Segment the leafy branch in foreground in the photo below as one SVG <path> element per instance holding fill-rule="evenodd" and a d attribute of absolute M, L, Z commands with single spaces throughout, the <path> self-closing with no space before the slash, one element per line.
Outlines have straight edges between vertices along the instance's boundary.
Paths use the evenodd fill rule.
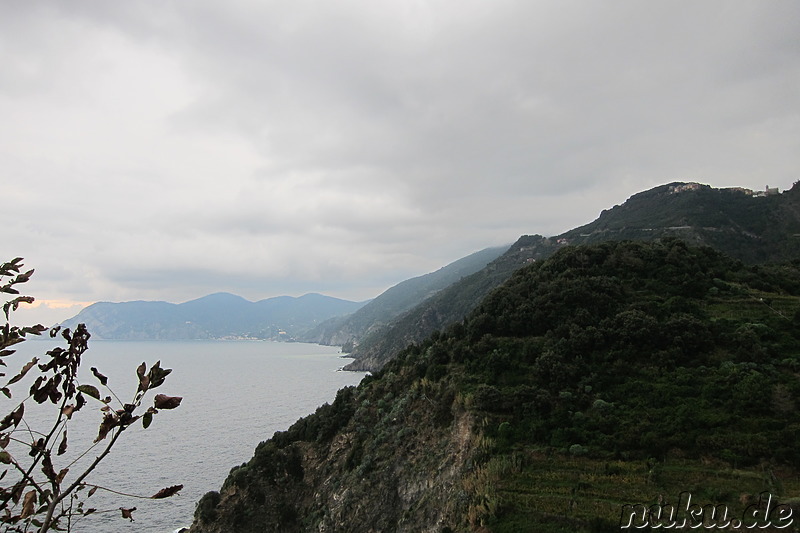
<path fill-rule="evenodd" d="M 50 329 L 50 337 L 55 338 L 59 333 L 66 342 L 66 347 L 57 347 L 46 352 L 46 357 L 33 357 L 0 386 L 0 390 L 13 405 L 0 422 L 0 530 L 5 533 L 45 532 L 51 530 L 70 531 L 74 518 L 87 516 L 99 511 L 84 506 L 83 489 L 87 489 L 85 499 L 91 497 L 98 488 L 121 494 L 115 491 L 87 483 L 87 478 L 109 453 L 125 430 L 140 419 L 144 428 L 149 427 L 160 410 L 177 408 L 183 398 L 158 394 L 154 396 L 152 405 L 145 407 L 143 403 L 148 392 L 162 385 L 172 369 L 162 369 L 158 361 L 149 368 L 143 362 L 136 370 L 139 385 L 129 404 L 121 401 L 109 386 L 107 377 L 93 366 L 90 371 L 99 384 L 81 383 L 78 374 L 82 356 L 88 348 L 89 333 L 83 323 L 73 330 L 56 328 Z M 0 293 L 13 296 L 3 306 L 5 323 L 0 330 L 0 382 L 7 377 L 5 370 L 16 352 L 12 347 L 26 340 L 29 335 L 40 335 L 48 329 L 41 325 L 27 327 L 10 326 L 10 314 L 22 304 L 35 301 L 31 296 L 21 296 L 15 286 L 27 282 L 33 274 L 33 269 L 22 273 L 22 258 L 17 258 L 0 266 Z M 63 457 L 68 452 L 71 436 L 69 429 L 70 421 L 91 400 L 99 403 L 102 416 L 97 435 L 84 451 L 69 462 Z M 26 406 L 32 403 L 48 406 L 51 412 L 42 429 L 25 419 Z M 160 499 L 172 496 L 182 489 L 182 484 L 161 489 L 149 499 Z M 136 508 L 119 507 L 122 517 L 133 520 L 132 513 Z M 87 464 L 80 463 L 91 451 L 99 448 L 99 454 Z M 36 376 L 25 395 L 23 380 L 30 375 Z M 53 461 L 58 458 L 64 460 L 64 465 L 58 469 Z M 18 390 L 21 400 L 15 404 Z"/>

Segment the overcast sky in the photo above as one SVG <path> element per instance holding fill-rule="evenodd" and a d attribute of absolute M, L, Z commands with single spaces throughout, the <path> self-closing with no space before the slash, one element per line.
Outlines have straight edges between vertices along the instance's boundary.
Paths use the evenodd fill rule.
<path fill-rule="evenodd" d="M 21 255 L 36 272 L 26 291 L 51 307 L 75 304 L 37 317 L 71 317 L 87 302 L 143 299 L 181 302 L 220 290 L 252 299 L 317 292 L 353 300 L 369 299 L 404 279 L 424 274 L 480 249 L 515 241 L 522 234 L 554 235 L 590 221 L 636 192 L 671 181 L 699 181 L 713 186 L 790 187 L 800 176 L 800 1 L 780 1 L 358 0 L 94 2 L 78 1 L 6 2 L 0 22 L 0 174 L 2 181 L 2 261 Z"/>

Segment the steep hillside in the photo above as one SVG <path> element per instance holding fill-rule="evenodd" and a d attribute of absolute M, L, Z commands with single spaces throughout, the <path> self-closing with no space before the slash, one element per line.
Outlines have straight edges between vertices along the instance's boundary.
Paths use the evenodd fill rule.
<path fill-rule="evenodd" d="M 522 237 L 502 255 L 490 263 L 484 268 L 448 286 L 432 297 L 399 316 L 392 322 L 368 334 L 354 347 L 352 354 L 355 360 L 346 366 L 346 370 L 363 370 L 374 371 L 379 369 L 400 350 L 414 342 L 419 342 L 431 333 L 462 319 L 492 290 L 509 278 L 513 272 L 527 264 L 548 257 L 559 247 L 555 242 L 539 235 Z"/>
<path fill-rule="evenodd" d="M 800 496 L 800 454 L 795 444 L 800 436 L 800 262 L 775 266 L 746 266 L 711 249 L 690 247 L 675 239 L 648 243 L 625 242 L 563 248 L 548 259 L 526 265 L 490 295 L 464 320 L 404 351 L 361 385 L 341 390 L 334 401 L 258 446 L 251 461 L 233 469 L 219 492 L 209 492 L 199 503 L 191 533 L 276 531 L 397 532 L 595 532 L 619 530 L 623 504 L 677 504 L 681 491 L 690 491 L 696 503 L 726 505 L 737 518 L 765 490 L 779 503 L 796 506 Z"/>
<path fill-rule="evenodd" d="M 781 194 L 756 196 L 739 188 L 717 189 L 698 184 L 676 183 L 665 185 L 634 195 L 622 205 L 603 212 L 595 221 L 558 236 L 572 244 L 587 244 L 612 240 L 650 240 L 666 236 L 673 236 L 692 243 L 711 246 L 748 263 L 789 260 L 800 256 L 800 181 L 792 189 Z"/>
<path fill-rule="evenodd" d="M 383 330 L 393 319 L 436 294 L 450 285 L 480 270 L 507 250 L 508 246 L 485 249 L 458 260 L 434 272 L 404 281 L 388 289 L 351 315 L 337 318 L 327 321 L 303 336 L 300 340 L 328 345 L 344 346 L 349 348 L 360 343 L 363 338 L 377 331 Z"/>
<path fill-rule="evenodd" d="M 353 370 L 377 370 L 403 348 L 413 342 L 419 342 L 428 335 L 446 325 L 461 319 L 478 304 L 488 291 L 502 283 L 517 269 L 531 261 L 547 257 L 560 248 L 569 245 L 589 244 L 617 240 L 637 240 L 646 241 L 669 237 L 677 237 L 696 245 L 708 245 L 747 263 L 788 260 L 800 257 L 800 181 L 790 191 L 768 196 L 753 196 L 738 188 L 717 189 L 704 185 L 685 183 L 668 184 L 634 195 L 623 204 L 602 212 L 594 222 L 554 237 L 524 236 L 502 256 L 481 271 L 455 284 L 401 316 L 378 334 L 367 337 L 353 351 L 354 362 L 346 368 Z"/>
<path fill-rule="evenodd" d="M 332 317 L 349 314 L 361 307 L 363 303 L 352 302 L 316 294 L 310 294 L 297 298 L 285 296 L 252 302 L 238 296 L 226 293 L 218 293 L 180 304 L 141 301 L 117 303 L 99 302 L 88 307 L 72 318 L 64 322 L 65 327 L 73 327 L 79 323 L 85 323 L 95 337 L 101 339 L 130 340 L 170 340 L 235 338 L 290 339 Z"/>

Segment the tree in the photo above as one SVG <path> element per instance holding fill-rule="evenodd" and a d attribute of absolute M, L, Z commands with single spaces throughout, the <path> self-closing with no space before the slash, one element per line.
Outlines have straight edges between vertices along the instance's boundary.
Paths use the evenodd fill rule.
<path fill-rule="evenodd" d="M 70 532 L 73 518 L 101 511 L 85 506 L 85 501 L 99 489 L 111 490 L 88 483 L 88 477 L 108 454 L 126 429 L 139 420 L 146 429 L 160 410 L 177 408 L 183 398 L 156 394 L 150 407 L 143 406 L 146 394 L 162 385 L 171 369 L 161 368 L 159 361 L 149 367 L 143 362 L 136 370 L 139 385 L 130 403 L 122 402 L 108 385 L 108 378 L 92 367 L 92 375 L 98 384 L 81 383 L 78 374 L 82 356 L 87 349 L 90 335 L 83 323 L 74 330 L 57 328 L 50 329 L 50 338 L 61 336 L 66 342 L 66 347 L 55 347 L 42 357 L 35 357 L 27 362 L 0 387 L 0 391 L 13 406 L 0 422 L 0 517 L 0 531 L 7 533 L 47 532 L 52 529 Z M 27 282 L 34 271 L 22 272 L 22 257 L 0 265 L 0 292 L 10 298 L 3 306 L 5 324 L 0 331 L 0 384 L 7 376 L 5 370 L 14 359 L 15 350 L 10 348 L 26 340 L 29 335 L 40 335 L 48 329 L 40 325 L 26 327 L 10 326 L 10 315 L 23 303 L 32 303 L 34 298 L 20 295 L 15 286 Z M 56 464 L 66 452 L 73 438 L 68 439 L 70 422 L 88 402 L 99 402 L 102 419 L 96 437 L 78 457 L 83 459 L 95 448 L 100 450 L 98 455 L 86 465 L 76 460 L 59 469 Z M 47 425 L 42 428 L 32 427 L 25 418 L 25 407 L 33 403 L 49 406 Z M 148 498 L 157 499 L 169 497 L 181 490 L 182 484 L 160 490 Z M 134 508 L 119 507 L 122 517 L 131 520 Z M 33 375 L 35 379 L 26 393 L 24 387 Z"/>

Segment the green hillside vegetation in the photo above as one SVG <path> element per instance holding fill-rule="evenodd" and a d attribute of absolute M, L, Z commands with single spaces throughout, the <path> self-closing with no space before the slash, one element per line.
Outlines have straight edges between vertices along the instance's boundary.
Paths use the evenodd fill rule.
<path fill-rule="evenodd" d="M 676 239 L 653 242 L 618 242 L 562 248 L 549 259 L 526 265 L 490 295 L 464 320 L 405 350 L 356 388 L 342 389 L 335 400 L 259 446 L 253 460 L 233 470 L 220 493 L 210 493 L 199 503 L 193 532 L 232 531 L 482 531 L 593 532 L 618 530 L 622 504 L 675 502 L 684 490 L 703 504 L 724 504 L 738 514 L 763 490 L 796 507 L 800 491 L 798 440 L 800 433 L 800 261 L 776 265 L 749 266 L 706 247 L 692 247 Z"/>
<path fill-rule="evenodd" d="M 603 211 L 595 221 L 554 237 L 524 236 L 503 255 L 481 271 L 458 282 L 404 314 L 379 334 L 365 338 L 353 353 L 356 360 L 348 369 L 377 370 L 403 348 L 414 342 L 419 343 L 429 335 L 455 321 L 460 321 L 477 306 L 489 291 L 503 283 L 516 270 L 532 260 L 542 260 L 567 245 L 595 244 L 615 240 L 651 241 L 666 238 L 679 238 L 690 244 L 710 246 L 732 257 L 749 264 L 792 260 L 800 257 L 800 182 L 781 194 L 762 197 L 751 196 L 738 189 L 717 189 L 704 185 L 676 182 L 651 189 L 634 195 L 621 205 Z"/>
<path fill-rule="evenodd" d="M 796 375 L 800 361 L 800 263 L 782 267 L 744 267 L 707 248 L 689 248 L 678 240 L 656 244 L 610 243 L 591 248 L 567 248 L 550 261 L 522 270 L 484 302 L 463 328 L 462 344 L 449 350 L 450 361 L 464 365 L 463 384 L 479 409 L 508 404 L 509 439 L 536 436 L 550 446 L 583 445 L 617 455 L 625 453 L 663 458 L 673 447 L 688 452 L 711 453 L 738 465 L 768 457 L 783 462 L 800 461 L 790 431 L 782 415 L 791 413 L 792 399 L 800 390 Z M 753 409 L 758 401 L 772 413 Z M 755 429 L 755 436 L 742 431 L 742 427 Z M 526 416 L 526 409 L 536 411 L 536 417 Z"/>
<path fill-rule="evenodd" d="M 592 223 L 569 231 L 560 236 L 573 244 L 589 244 L 611 240 L 650 240 L 668 235 L 693 243 L 711 246 L 748 263 L 790 260 L 797 257 L 800 250 L 800 181 L 784 193 L 761 197 L 754 197 L 736 188 L 718 189 L 705 185 L 694 184 L 697 188 L 680 190 L 688 184 L 677 182 L 632 195 L 624 204 L 605 211 Z"/>
<path fill-rule="evenodd" d="M 540 235 L 522 236 L 503 254 L 490 263 L 484 268 L 451 284 L 434 295 L 398 316 L 392 322 L 364 337 L 352 353 L 356 360 L 345 368 L 349 370 L 378 370 L 398 352 L 412 343 L 420 342 L 433 332 L 437 331 L 452 323 L 460 321 L 481 302 L 488 293 L 508 279 L 514 271 L 529 262 L 546 258 L 559 248 L 555 242 Z"/>

